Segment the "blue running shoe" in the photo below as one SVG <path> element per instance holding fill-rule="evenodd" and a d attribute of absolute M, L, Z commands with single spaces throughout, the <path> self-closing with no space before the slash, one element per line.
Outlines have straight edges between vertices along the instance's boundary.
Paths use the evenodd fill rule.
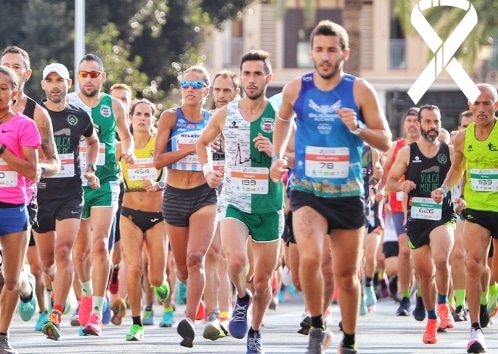
<path fill-rule="evenodd" d="M 252 299 L 252 295 L 250 291 L 246 289 L 246 292 L 249 297 L 249 301 L 242 301 L 238 296 L 233 310 L 231 319 L 229 323 L 229 331 L 231 335 L 235 338 L 242 339 L 246 334 L 248 330 L 247 312 Z"/>
<path fill-rule="evenodd" d="M 367 308 L 369 308 L 376 305 L 377 301 L 377 299 L 373 285 L 368 287 L 365 287 L 366 303 Z"/>
<path fill-rule="evenodd" d="M 264 354 L 264 352 L 262 342 L 261 332 L 259 331 L 250 331 L 247 336 L 247 350 L 246 354 Z"/>
<path fill-rule="evenodd" d="M 27 273 L 27 275 L 28 281 L 32 290 L 31 297 L 31 299 L 27 300 L 20 298 L 19 307 L 19 312 L 20 316 L 23 321 L 29 321 L 33 316 L 36 310 L 37 302 L 36 304 L 36 299 L 34 291 L 35 287 L 35 279 L 33 275 L 29 273 Z"/>
<path fill-rule="evenodd" d="M 44 311 L 39 313 L 39 316 L 35 325 L 35 331 L 42 331 L 43 326 L 48 320 L 48 312 L 46 311 Z"/>
<path fill-rule="evenodd" d="M 109 305 L 109 299 L 107 295 L 104 300 L 102 316 L 102 324 L 109 324 L 111 320 L 112 315 L 111 314 L 111 308 Z"/>
<path fill-rule="evenodd" d="M 172 327 L 174 323 L 174 312 L 171 308 L 171 310 L 165 310 L 163 313 L 162 318 L 160 322 L 159 327 Z"/>
<path fill-rule="evenodd" d="M 180 281 L 178 282 L 177 283 L 176 302 L 177 303 L 180 305 L 182 305 L 186 304 L 187 294 L 187 286 Z"/>
<path fill-rule="evenodd" d="M 426 310 L 423 302 L 422 297 L 417 295 L 416 298 L 416 305 L 414 311 L 413 309 L 413 314 L 414 318 L 418 321 L 424 321 L 426 317 Z"/>
<path fill-rule="evenodd" d="M 152 308 L 146 308 L 143 313 L 142 322 L 143 325 L 145 326 L 154 325 L 154 313 Z"/>

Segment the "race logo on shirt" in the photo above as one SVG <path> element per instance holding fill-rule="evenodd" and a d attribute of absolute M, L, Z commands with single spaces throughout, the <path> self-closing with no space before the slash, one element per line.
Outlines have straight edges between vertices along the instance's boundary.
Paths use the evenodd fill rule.
<path fill-rule="evenodd" d="M 110 107 L 106 105 L 102 105 L 100 109 L 100 113 L 102 116 L 107 118 L 111 116 L 111 107 Z"/>
<path fill-rule="evenodd" d="M 261 130 L 267 133 L 269 133 L 273 132 L 274 124 L 274 119 L 270 118 L 262 118 L 261 124 L 260 126 Z"/>
<path fill-rule="evenodd" d="M 74 115 L 72 114 L 67 117 L 67 121 L 69 125 L 73 126 L 77 125 L 78 122 L 78 118 Z"/>

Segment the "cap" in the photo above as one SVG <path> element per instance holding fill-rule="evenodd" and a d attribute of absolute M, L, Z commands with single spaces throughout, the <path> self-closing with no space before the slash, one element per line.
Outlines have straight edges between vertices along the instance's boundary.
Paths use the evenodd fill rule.
<path fill-rule="evenodd" d="M 405 117 L 411 115 L 418 115 L 420 108 L 418 107 L 412 107 L 408 109 L 405 115 Z"/>
<path fill-rule="evenodd" d="M 46 78 L 50 73 L 54 72 L 61 76 L 64 79 L 69 79 L 70 77 L 68 69 L 63 64 L 57 63 L 51 63 L 44 68 L 43 73 L 43 79 L 47 79 Z"/>

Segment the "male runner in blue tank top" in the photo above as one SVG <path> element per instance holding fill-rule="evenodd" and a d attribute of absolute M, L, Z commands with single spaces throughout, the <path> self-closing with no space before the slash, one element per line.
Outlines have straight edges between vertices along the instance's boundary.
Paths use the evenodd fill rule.
<path fill-rule="evenodd" d="M 358 275 L 365 221 L 364 196 L 361 168 L 361 155 L 364 141 L 374 148 L 384 151 L 389 150 L 391 135 L 385 116 L 381 111 L 375 90 L 366 81 L 343 72 L 343 65 L 350 55 L 347 32 L 342 27 L 330 21 L 321 21 L 311 33 L 311 57 L 315 66 L 315 71 L 293 80 L 284 87 L 282 103 L 274 131 L 274 154 L 270 175 L 274 181 L 280 180 L 287 167 L 283 157 L 289 135 L 292 118 L 296 114 L 295 157 L 295 174 L 292 181 L 291 208 L 293 215 L 293 227 L 299 251 L 300 265 L 300 278 L 306 304 L 311 316 L 311 327 L 307 354 L 322 353 L 321 345 L 325 335 L 322 317 L 322 293 L 323 279 L 319 271 L 324 250 L 322 248 L 324 235 L 330 235 L 334 278 L 339 290 L 344 337 L 339 346 L 338 353 L 347 354 L 357 354 L 355 336 L 360 298 L 360 284 Z"/>

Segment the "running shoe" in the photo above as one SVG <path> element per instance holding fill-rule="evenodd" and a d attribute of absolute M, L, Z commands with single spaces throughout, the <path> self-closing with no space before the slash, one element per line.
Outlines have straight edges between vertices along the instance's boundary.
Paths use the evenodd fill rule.
<path fill-rule="evenodd" d="M 494 313 L 497 307 L 498 303 L 498 299 L 496 295 L 493 296 L 491 295 L 490 294 L 488 303 L 487 305 L 488 313 L 492 314 L 493 313 Z"/>
<path fill-rule="evenodd" d="M 441 321 L 440 324 L 440 328 L 444 330 L 455 327 L 455 322 L 452 315 L 448 303 L 443 303 L 445 304 L 439 304 L 437 308 L 437 312 L 439 317 Z"/>
<path fill-rule="evenodd" d="M 91 311 L 92 311 L 93 300 L 92 296 L 86 296 L 82 295 L 80 299 L 79 311 L 78 318 L 79 316 L 79 321 L 81 326 L 86 326 L 89 320 Z"/>
<path fill-rule="evenodd" d="M 9 337 L 6 335 L 0 335 L 0 351 L 1 353 L 12 354 L 17 354 L 18 352 L 12 348 L 10 344 Z"/>
<path fill-rule="evenodd" d="M 398 316 L 409 316 L 410 314 L 410 308 L 411 302 L 410 304 L 410 299 L 406 297 L 407 298 L 403 297 L 396 312 L 397 317 Z"/>
<path fill-rule="evenodd" d="M 104 324 L 106 325 L 110 323 L 112 315 L 111 314 L 111 307 L 109 302 L 109 298 L 106 294 L 106 296 L 104 299 L 102 315 L 102 324 Z"/>
<path fill-rule="evenodd" d="M 309 314 L 307 313 L 305 314 L 303 314 L 303 318 L 301 322 L 300 321 L 300 326 L 301 328 L 296 332 L 303 335 L 308 335 L 311 327 L 311 318 Z"/>
<path fill-rule="evenodd" d="M 186 304 L 187 294 L 187 286 L 183 283 L 180 281 L 178 282 L 177 283 L 176 302 L 176 303 L 180 305 L 184 305 Z"/>
<path fill-rule="evenodd" d="M 174 312 L 172 309 L 168 309 L 163 312 L 162 318 L 159 324 L 159 327 L 172 327 L 174 323 Z"/>
<path fill-rule="evenodd" d="M 261 332 L 259 331 L 250 331 L 247 335 L 247 350 L 246 354 L 264 354 L 264 352 L 262 342 Z"/>
<path fill-rule="evenodd" d="M 128 333 L 126 336 L 126 341 L 142 341 L 144 337 L 144 327 L 136 324 L 133 324 Z"/>
<path fill-rule="evenodd" d="M 377 301 L 377 298 L 375 294 L 375 290 L 374 290 L 373 286 L 368 286 L 370 287 L 365 287 L 365 292 L 366 298 L 365 302 L 366 306 L 369 310 L 376 305 Z"/>
<path fill-rule="evenodd" d="M 154 325 L 154 312 L 152 308 L 147 308 L 143 311 L 142 323 L 145 327 L 146 326 Z"/>
<path fill-rule="evenodd" d="M 479 328 L 480 329 L 471 328 L 471 332 L 470 339 L 467 345 L 467 353 L 484 353 L 487 351 L 486 342 L 483 334 L 481 329 Z"/>
<path fill-rule="evenodd" d="M 126 315 L 126 304 L 124 300 L 120 298 L 118 298 L 111 307 L 113 315 L 112 314 L 111 322 L 115 325 L 120 325 L 122 324 L 122 320 Z"/>
<path fill-rule="evenodd" d="M 346 347 L 342 344 L 344 343 L 340 343 L 338 347 L 338 354 L 357 354 L 357 350 L 356 348 L 352 348 Z"/>
<path fill-rule="evenodd" d="M 220 322 L 218 318 L 218 313 L 214 311 L 211 311 L 208 316 L 208 321 L 205 326 L 203 333 L 203 338 L 212 340 L 213 341 L 226 336 L 225 332 L 223 330 L 220 325 Z"/>
<path fill-rule="evenodd" d="M 360 298 L 359 313 L 360 316 L 364 316 L 368 313 L 368 309 L 366 305 L 366 297 L 364 293 L 362 293 Z"/>
<path fill-rule="evenodd" d="M 487 327 L 490 321 L 490 316 L 487 307 L 486 303 L 485 305 L 480 305 L 480 310 L 479 317 L 481 329 Z"/>
<path fill-rule="evenodd" d="M 416 296 L 416 300 L 415 307 L 413 311 L 413 315 L 416 320 L 419 321 L 424 321 L 426 317 L 426 310 L 424 305 L 423 300 L 421 296 Z"/>
<path fill-rule="evenodd" d="M 467 312 L 463 306 L 459 305 L 460 306 L 457 306 L 454 313 L 453 312 L 453 317 L 456 323 L 457 322 L 467 321 Z"/>
<path fill-rule="evenodd" d="M 22 299 L 20 296 L 19 308 L 19 312 L 20 316 L 23 321 L 29 321 L 33 316 L 36 310 L 37 303 L 36 302 L 36 297 L 34 292 L 35 286 L 35 277 L 31 274 L 27 272 L 27 278 L 32 291 L 31 295 L 29 300 Z"/>
<path fill-rule="evenodd" d="M 114 295 L 116 295 L 118 293 L 119 285 L 119 269 L 120 271 L 119 265 L 114 265 L 116 266 L 113 266 L 111 275 L 108 288 L 110 293 Z"/>
<path fill-rule="evenodd" d="M 49 315 L 48 320 L 43 326 L 42 331 L 47 337 L 49 339 L 55 340 L 59 340 L 61 334 L 60 327 L 61 316 L 62 316 L 61 312 L 60 312 L 56 310 L 52 310 L 51 314 Z"/>
<path fill-rule="evenodd" d="M 438 340 L 437 334 L 440 323 L 440 320 L 438 318 L 436 319 L 428 319 L 427 322 L 425 330 L 423 336 L 423 343 L 428 344 L 435 344 L 439 341 Z"/>
<path fill-rule="evenodd" d="M 309 337 L 307 350 L 306 354 L 322 354 L 322 347 L 325 336 L 325 331 L 321 328 L 311 328 L 309 332 Z"/>
<path fill-rule="evenodd" d="M 39 316 L 35 325 L 35 331 L 41 331 L 43 327 L 43 326 L 48 320 L 48 312 L 46 311 L 44 311 L 39 313 Z"/>
<path fill-rule="evenodd" d="M 177 333 L 183 338 L 181 342 L 180 343 L 181 346 L 192 348 L 193 346 L 193 341 L 195 337 L 195 333 L 194 324 L 190 318 L 186 318 L 179 322 L 177 329 Z"/>
<path fill-rule="evenodd" d="M 85 335 L 100 336 L 102 333 L 102 321 L 100 317 L 96 314 L 92 313 L 88 321 L 87 325 L 83 328 L 83 332 Z"/>
<path fill-rule="evenodd" d="M 238 296 L 232 313 L 232 317 L 229 323 L 229 331 L 231 335 L 235 338 L 242 339 L 246 334 L 248 330 L 247 312 L 252 299 L 252 295 L 249 290 L 245 290 L 249 297 L 249 301 L 242 301 Z"/>
<path fill-rule="evenodd" d="M 168 283 L 166 281 L 166 283 L 159 287 L 152 287 L 157 298 L 160 302 L 164 302 L 167 301 L 170 295 L 170 287 Z"/>
<path fill-rule="evenodd" d="M 79 310 L 80 306 L 79 303 L 72 315 L 71 318 L 70 322 L 71 326 L 80 326 L 79 315 Z"/>

